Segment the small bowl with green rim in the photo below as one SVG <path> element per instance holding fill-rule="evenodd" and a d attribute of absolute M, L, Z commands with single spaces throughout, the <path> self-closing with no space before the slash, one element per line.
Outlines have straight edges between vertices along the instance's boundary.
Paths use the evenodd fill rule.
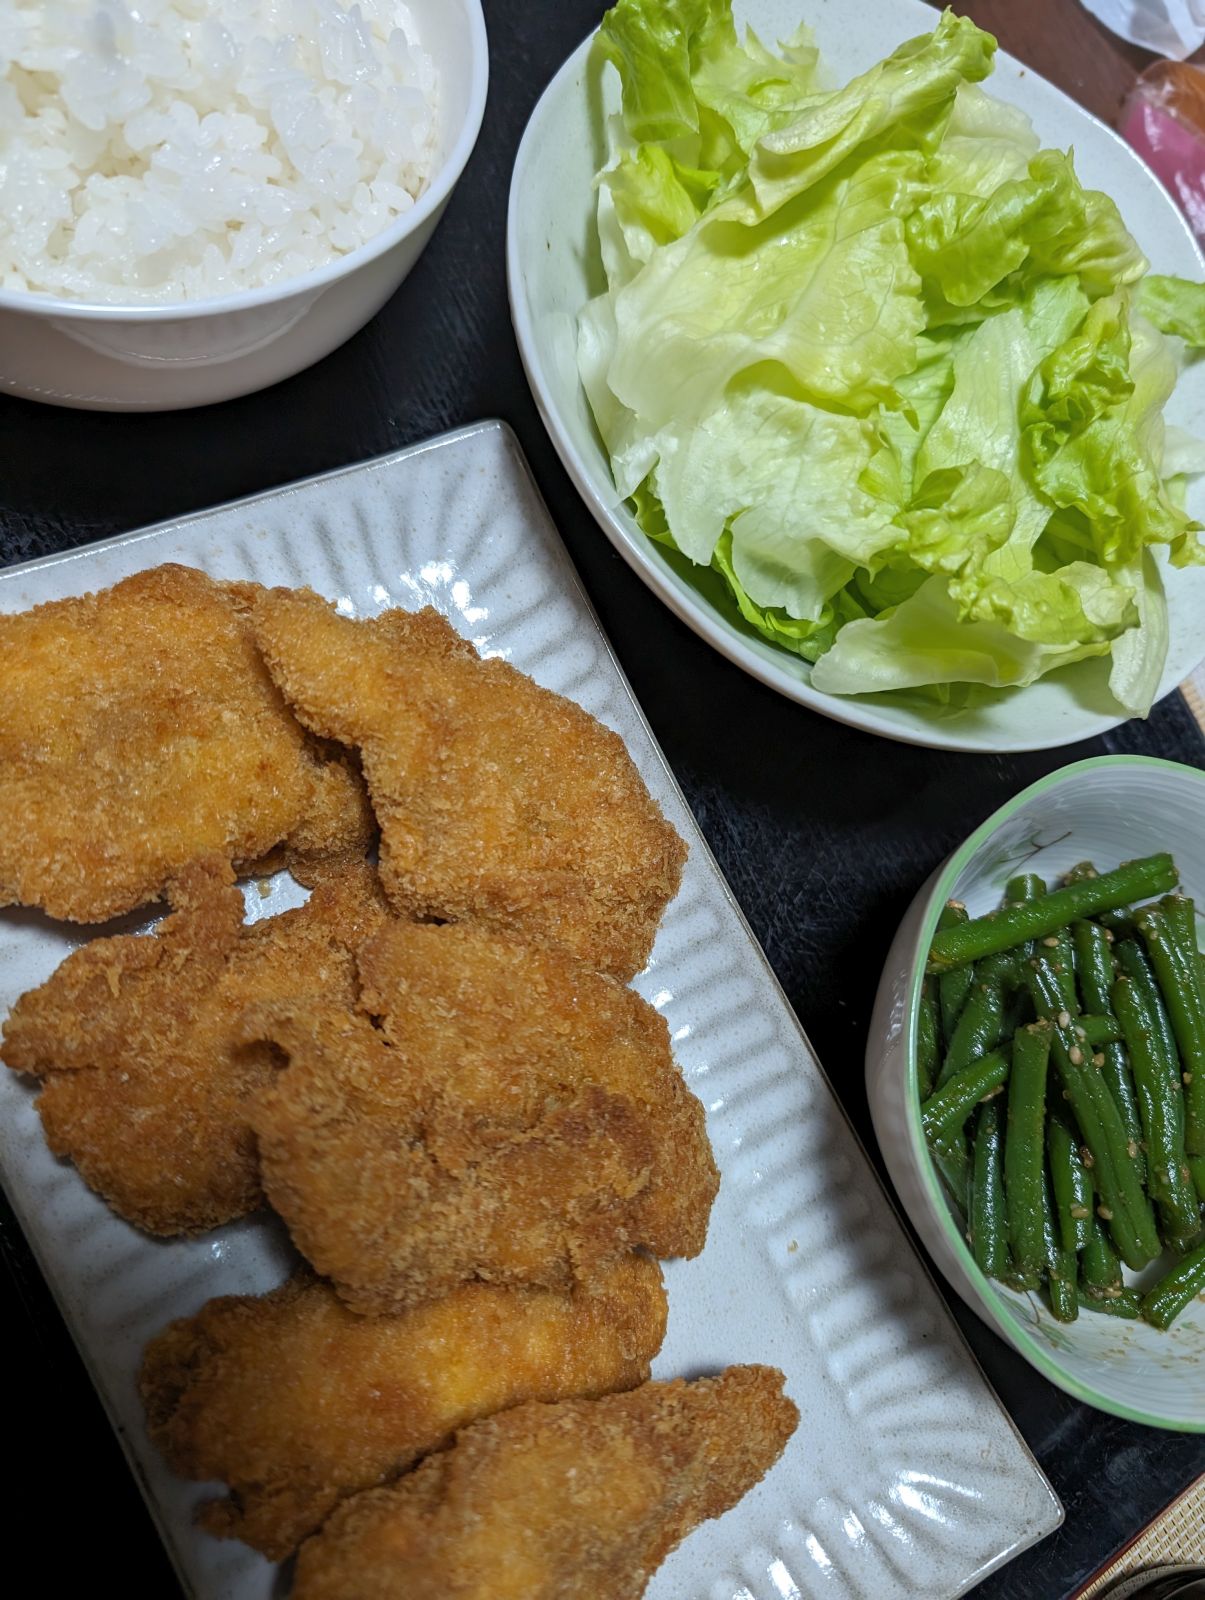
<path fill-rule="evenodd" d="M 907 911 L 891 948 L 878 990 L 867 1052 L 867 1088 L 876 1135 L 897 1195 L 933 1260 L 968 1306 L 1054 1384 L 1089 1405 L 1144 1424 L 1205 1434 L 1205 1300 L 1193 1301 L 1167 1332 L 1086 1309 L 1071 1325 L 1056 1322 L 1040 1295 L 1015 1292 L 985 1277 L 966 1242 L 964 1220 L 948 1200 L 928 1151 L 922 1128 L 917 1081 L 917 1021 L 925 961 L 942 908 L 951 899 L 963 902 L 973 918 L 999 906 L 1009 877 L 1031 871 L 1052 884 L 1077 863 L 1090 859 L 1101 871 L 1161 850 L 1172 853 L 1185 890 L 1197 903 L 1199 943 L 1205 906 L 1205 771 L 1155 759 L 1121 756 L 1088 760 L 1062 768 L 1019 794 L 981 825 L 930 878 Z M 1169 1258 L 1125 1279 L 1143 1290 L 1171 1262 Z"/>

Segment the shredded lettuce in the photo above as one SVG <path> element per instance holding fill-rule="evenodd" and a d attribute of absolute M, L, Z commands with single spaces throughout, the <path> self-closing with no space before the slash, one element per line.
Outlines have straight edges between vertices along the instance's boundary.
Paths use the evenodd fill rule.
<path fill-rule="evenodd" d="M 1041 149 L 1025 116 L 984 93 L 996 42 L 953 13 L 846 85 L 830 88 L 806 28 L 772 51 L 752 34 L 739 37 L 728 0 L 619 0 L 604 20 L 595 48 L 620 74 L 623 111 L 610 122 L 610 158 L 598 178 L 599 232 L 609 289 L 583 311 L 578 345 L 581 375 L 620 490 L 646 533 L 692 567 L 707 598 L 778 647 L 812 662 L 812 685 L 833 695 L 919 689 L 956 702 L 966 686 L 1013 687 L 1087 656 L 1111 656 L 1111 690 L 1126 712 L 1145 715 L 1158 687 L 1168 644 L 1158 549 L 1178 566 L 1204 561 L 1198 526 L 1183 511 L 1183 475 L 1205 469 L 1205 446 L 1163 425 L 1183 346 L 1205 347 L 1205 286 L 1147 274 L 1147 264 L 1109 197 L 1081 186 L 1070 154 Z"/>
<path fill-rule="evenodd" d="M 1178 336 L 1194 349 L 1205 348 L 1205 285 L 1162 275 L 1150 274 L 1141 283 L 1137 292 L 1138 309 L 1161 332 Z"/>

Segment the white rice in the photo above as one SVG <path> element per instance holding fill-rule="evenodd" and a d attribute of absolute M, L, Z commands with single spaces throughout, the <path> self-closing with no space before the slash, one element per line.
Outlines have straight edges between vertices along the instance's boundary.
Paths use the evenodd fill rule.
<path fill-rule="evenodd" d="M 267 285 L 311 271 L 360 246 L 413 206 L 437 164 L 437 76 L 406 5 L 389 0 L 170 0 L 0 0 L 0 287 L 99 302 L 165 303 L 206 298 Z"/>

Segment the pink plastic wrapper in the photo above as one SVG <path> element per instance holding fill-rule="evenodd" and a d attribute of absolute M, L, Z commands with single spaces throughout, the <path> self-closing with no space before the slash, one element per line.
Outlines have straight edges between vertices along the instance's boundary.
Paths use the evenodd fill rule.
<path fill-rule="evenodd" d="M 1161 62 L 1141 75 L 1124 108 L 1120 130 L 1127 142 L 1144 158 L 1182 208 L 1200 244 L 1205 245 L 1205 72 L 1186 63 Z"/>

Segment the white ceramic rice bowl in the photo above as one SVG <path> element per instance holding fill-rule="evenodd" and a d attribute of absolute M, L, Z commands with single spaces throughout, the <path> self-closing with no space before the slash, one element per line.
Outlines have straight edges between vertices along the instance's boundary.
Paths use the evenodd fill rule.
<path fill-rule="evenodd" d="M 1172 852 L 1187 892 L 1205 907 L 1205 771 L 1147 758 L 1120 756 L 1084 761 L 1061 769 L 1021 793 L 982 824 L 922 888 L 900 925 L 880 982 L 867 1046 L 866 1077 L 872 1119 L 885 1164 L 902 1205 L 934 1261 L 967 1305 L 1053 1383 L 1089 1405 L 1149 1425 L 1205 1433 L 1205 1301 L 1193 1302 L 1167 1332 L 1086 1310 L 1070 1326 L 1057 1323 L 1039 1297 L 1015 1293 L 987 1279 L 977 1266 L 941 1186 L 924 1141 L 916 1082 L 916 1020 L 924 962 L 942 908 L 950 897 L 964 902 L 973 917 L 999 905 L 1007 878 L 1024 869 L 1051 882 L 1079 861 L 1093 860 L 1102 870 L 1164 849 Z M 1158 1264 L 1126 1279 L 1146 1288 L 1159 1274 Z"/>
<path fill-rule="evenodd" d="M 481 0 L 409 0 L 423 43 L 439 74 L 439 162 L 415 206 L 364 245 L 316 271 L 264 288 L 179 305 L 91 305 L 47 295 L 0 290 L 0 392 L 76 408 L 120 411 L 180 409 L 227 400 L 277 383 L 320 360 L 357 332 L 396 291 L 423 251 L 475 146 L 484 111 L 488 78 L 488 48 Z"/>
<path fill-rule="evenodd" d="M 997 751 L 1056 747 L 1099 734 L 1127 719 L 1107 690 L 1108 659 L 1078 663 L 1024 689 L 1004 691 L 964 713 L 903 700 L 825 695 L 811 688 L 810 665 L 709 606 L 666 551 L 648 539 L 616 492 L 608 460 L 577 373 L 576 320 L 586 302 L 606 288 L 596 236 L 594 176 L 606 158 L 603 112 L 618 109 L 618 77 L 589 65 L 589 40 L 563 66 L 534 111 L 518 155 L 511 190 L 508 232 L 508 271 L 512 316 L 521 354 L 541 416 L 566 469 L 608 538 L 649 587 L 691 628 L 736 665 L 787 697 L 840 722 L 910 743 L 953 749 Z M 1005 52 L 999 52 L 985 90 L 1028 113 L 1045 146 L 1074 149 L 1077 170 L 1086 185 L 1109 191 L 1156 272 L 1201 277 L 1202 261 L 1190 231 L 1169 196 L 1133 151 L 1111 130 Z M 920 0 L 860 0 L 853 20 L 848 0 L 734 0 L 735 16 L 769 44 L 808 22 L 833 80 L 846 81 L 906 40 L 934 29 L 938 14 Z M 1186 680 L 1205 654 L 1205 566 L 1167 576 L 1171 640 L 1158 698 Z M 1196 363 L 1184 375 L 1166 413 L 1171 422 L 1205 436 L 1205 363 Z M 1205 482 L 1198 480 L 1189 508 L 1205 521 Z"/>

